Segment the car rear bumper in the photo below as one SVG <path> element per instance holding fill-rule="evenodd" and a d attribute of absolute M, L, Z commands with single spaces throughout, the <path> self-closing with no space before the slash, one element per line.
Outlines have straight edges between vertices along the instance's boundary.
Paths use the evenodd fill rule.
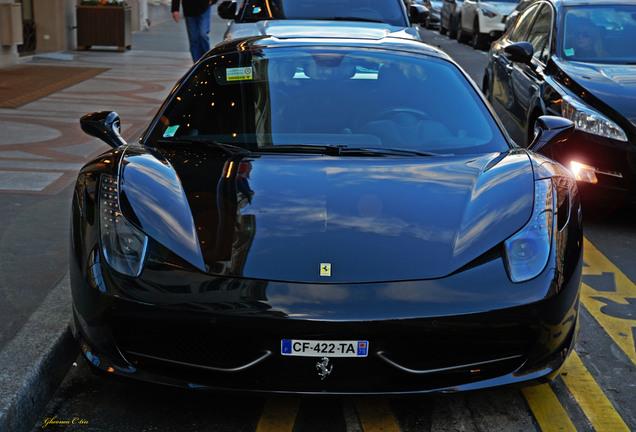
<path fill-rule="evenodd" d="M 493 36 L 500 35 L 502 34 L 505 28 L 505 24 L 502 20 L 502 16 L 498 15 L 491 18 L 483 16 L 479 11 L 480 18 L 479 24 L 480 32 L 486 34 Z"/>

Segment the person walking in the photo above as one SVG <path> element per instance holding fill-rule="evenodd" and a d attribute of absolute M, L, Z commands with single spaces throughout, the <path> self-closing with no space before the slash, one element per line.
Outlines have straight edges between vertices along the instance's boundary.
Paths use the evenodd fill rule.
<path fill-rule="evenodd" d="M 210 11 L 211 7 L 217 0 L 172 0 L 171 9 L 174 21 L 178 23 L 180 16 L 180 7 L 182 6 L 185 19 L 189 42 L 190 50 L 194 62 L 197 62 L 210 48 L 209 36 L 210 26 Z"/>

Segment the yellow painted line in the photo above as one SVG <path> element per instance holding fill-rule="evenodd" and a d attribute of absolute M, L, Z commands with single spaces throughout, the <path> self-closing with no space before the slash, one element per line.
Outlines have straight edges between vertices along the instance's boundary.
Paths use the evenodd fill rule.
<path fill-rule="evenodd" d="M 625 423 L 587 369 L 576 352 L 572 351 L 569 357 L 561 371 L 562 378 L 579 405 L 597 432 L 629 432 L 629 429 Z"/>
<path fill-rule="evenodd" d="M 576 429 L 562 405 L 554 393 L 549 384 L 540 384 L 533 386 L 523 387 L 522 391 L 540 427 L 543 432 L 569 431 L 576 432 Z"/>
<path fill-rule="evenodd" d="M 354 401 L 362 427 L 364 432 L 400 432 L 399 426 L 386 398 L 374 397 L 367 398 L 359 398 Z"/>
<path fill-rule="evenodd" d="M 296 397 L 272 397 L 267 400 L 265 405 L 255 432 L 291 432 L 294 426 L 295 421 L 300 403 L 300 398 Z"/>
<path fill-rule="evenodd" d="M 607 304 L 592 297 L 601 297 L 620 304 L 629 305 L 627 298 L 636 298 L 636 285 L 626 276 L 608 259 L 585 238 L 584 243 L 584 260 L 588 266 L 583 268 L 583 275 L 601 275 L 605 273 L 614 273 L 617 292 L 598 292 L 584 283 L 582 284 L 581 295 L 582 302 L 588 310 L 616 343 L 636 365 L 636 350 L 633 329 L 636 325 L 636 319 L 631 320 L 618 318 L 604 314 L 601 310 Z"/>

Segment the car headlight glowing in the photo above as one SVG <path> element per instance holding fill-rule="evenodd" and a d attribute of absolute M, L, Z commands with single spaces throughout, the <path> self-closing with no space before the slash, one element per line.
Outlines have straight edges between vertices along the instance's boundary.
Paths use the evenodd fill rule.
<path fill-rule="evenodd" d="M 126 275 L 135 277 L 140 274 L 145 257 L 148 241 L 147 236 L 129 223 L 124 217 L 121 211 L 117 181 L 113 177 L 106 175 L 101 176 L 99 201 L 100 223 L 100 236 L 102 252 L 108 265 L 118 272 Z"/>
<path fill-rule="evenodd" d="M 595 168 L 575 161 L 571 161 L 570 166 L 571 170 L 575 177 L 576 181 L 582 181 L 595 184 L 599 182 L 598 181 L 595 171 Z"/>
<path fill-rule="evenodd" d="M 571 120 L 575 123 L 576 129 L 589 133 L 625 142 L 629 140 L 621 127 L 605 116 L 584 103 L 578 101 L 572 97 L 565 94 L 561 108 L 562 116 Z"/>
<path fill-rule="evenodd" d="M 538 276 L 544 269 L 548 261 L 551 246 L 554 223 L 554 194 L 551 179 L 535 181 L 535 191 L 533 212 L 530 221 L 521 230 L 505 241 L 505 259 L 509 276 L 513 282 L 523 282 Z"/>

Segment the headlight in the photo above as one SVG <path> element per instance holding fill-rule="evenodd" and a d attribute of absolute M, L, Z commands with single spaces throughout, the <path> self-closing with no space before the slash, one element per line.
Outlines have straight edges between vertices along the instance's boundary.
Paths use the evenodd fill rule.
<path fill-rule="evenodd" d="M 495 12 L 491 11 L 487 9 L 481 9 L 482 14 L 487 17 L 490 18 L 492 18 L 496 16 L 498 14 Z"/>
<path fill-rule="evenodd" d="M 106 175 L 101 175 L 99 208 L 100 214 L 100 238 L 102 251 L 108 265 L 118 272 L 126 275 L 135 277 L 139 275 L 145 258 L 148 240 L 147 236 L 129 223 L 122 215 L 119 200 L 117 181 L 113 177 Z"/>
<path fill-rule="evenodd" d="M 530 220 L 524 228 L 505 241 L 505 258 L 509 277 L 514 282 L 522 282 L 533 278 L 539 275 L 547 264 L 550 252 L 554 222 L 554 194 L 551 179 L 535 181 L 535 191 L 533 212 Z"/>
<path fill-rule="evenodd" d="M 572 97 L 565 95 L 563 98 L 562 109 L 562 116 L 571 120 L 575 123 L 576 129 L 593 134 L 622 141 L 628 141 L 627 137 L 624 131 L 614 122 L 584 103 L 578 101 Z"/>

